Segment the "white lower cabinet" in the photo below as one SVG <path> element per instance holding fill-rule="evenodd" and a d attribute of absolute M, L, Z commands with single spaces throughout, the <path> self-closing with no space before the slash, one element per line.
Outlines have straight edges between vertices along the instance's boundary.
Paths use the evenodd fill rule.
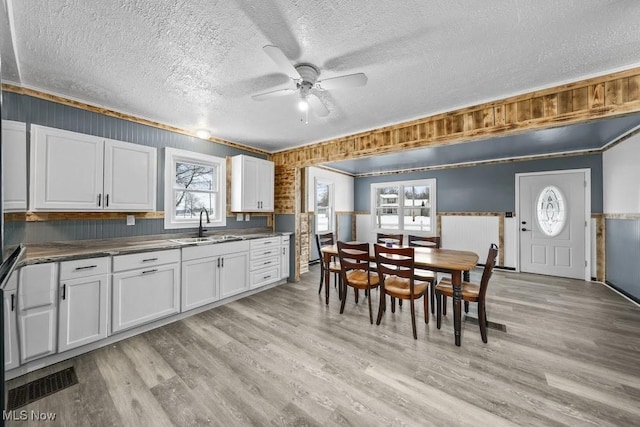
<path fill-rule="evenodd" d="M 60 267 L 59 304 L 58 351 L 61 352 L 106 338 L 108 334 L 108 297 L 109 271 L 110 257 L 97 258 L 77 261 L 61 262 Z"/>
<path fill-rule="evenodd" d="M 180 311 L 180 250 L 169 250 L 165 251 L 149 252 L 138 254 L 115 256 L 113 260 L 114 270 L 112 277 L 112 332 L 117 332 L 175 314 Z M 115 271 L 119 267 L 133 269 L 125 271 Z M 158 262 L 167 262 L 162 265 Z"/>
<path fill-rule="evenodd" d="M 248 251 L 239 252 L 226 254 L 221 257 L 220 280 L 221 299 L 247 291 L 249 287 L 248 269 L 249 257 Z"/>
<path fill-rule="evenodd" d="M 57 264 L 53 263 L 28 265 L 20 269 L 18 289 L 18 324 L 21 364 L 55 353 L 57 349 Z"/>
<path fill-rule="evenodd" d="M 251 257 L 250 288 L 255 289 L 277 281 L 281 279 L 281 236 L 275 236 L 267 238 L 251 240 Z"/>
<path fill-rule="evenodd" d="M 190 310 L 245 291 L 249 289 L 248 269 L 249 249 L 249 241 L 239 241 L 209 245 L 186 247 L 182 249 L 182 311 Z"/>
<path fill-rule="evenodd" d="M 17 316 L 16 317 L 17 291 L 17 273 L 13 273 L 8 280 L 4 290 L 4 351 L 5 371 L 18 367 L 20 365 L 18 345 Z"/>
<path fill-rule="evenodd" d="M 281 274 L 281 278 L 288 279 L 290 274 L 290 235 L 282 235 L 281 238 L 281 257 L 280 264 Z"/>
<path fill-rule="evenodd" d="M 218 269 L 217 264 L 219 264 L 218 257 L 207 257 L 182 262 L 182 288 L 181 311 L 187 311 L 206 304 L 214 302 L 220 299 L 219 295 L 219 286 Z"/>

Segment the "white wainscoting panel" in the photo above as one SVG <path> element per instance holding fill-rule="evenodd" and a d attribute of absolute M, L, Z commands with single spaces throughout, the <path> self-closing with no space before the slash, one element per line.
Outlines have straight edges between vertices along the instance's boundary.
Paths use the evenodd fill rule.
<path fill-rule="evenodd" d="M 504 263 L 503 267 L 516 268 L 518 249 L 517 244 L 517 235 L 519 231 L 517 218 L 513 217 L 504 219 L 504 248 L 502 248 L 504 255 Z"/>
<path fill-rule="evenodd" d="M 495 216 L 450 216 L 441 216 L 441 243 L 443 248 L 470 251 L 477 253 L 479 257 L 479 263 L 484 264 L 491 243 L 499 244 L 499 217 Z"/>

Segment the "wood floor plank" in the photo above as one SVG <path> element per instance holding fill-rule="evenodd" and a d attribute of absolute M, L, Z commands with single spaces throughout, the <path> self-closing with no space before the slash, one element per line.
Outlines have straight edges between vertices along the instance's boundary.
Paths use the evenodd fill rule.
<path fill-rule="evenodd" d="M 424 325 L 422 304 L 416 304 L 418 340 L 412 339 L 409 306 L 397 307 L 396 313 L 385 312 L 380 325 L 370 324 L 367 303 L 362 294 L 357 305 L 350 290 L 344 313 L 339 314 L 340 302 L 332 286 L 329 305 L 317 291 L 319 270 L 315 265 L 297 283 L 281 285 L 7 382 L 7 389 L 71 365 L 75 367 L 80 383 L 27 406 L 27 410 L 56 412 L 58 419 L 49 425 L 81 426 L 92 425 L 213 425 L 217 426 L 286 425 L 374 426 L 379 425 L 435 426 L 448 425 L 619 426 L 640 425 L 640 308 L 599 283 L 495 270 L 487 294 L 488 320 L 506 325 L 506 332 L 489 328 L 487 344 L 482 343 L 477 324 L 463 322 L 462 347 L 454 346 L 451 308 L 439 331 L 431 314 L 429 325 Z M 374 317 L 377 313 L 379 292 L 372 292 Z M 10 421 L 7 425 L 38 425 L 42 423 Z M 473 270 L 470 280 L 478 282 L 481 270 Z M 470 316 L 477 316 L 477 308 L 471 305 Z"/>

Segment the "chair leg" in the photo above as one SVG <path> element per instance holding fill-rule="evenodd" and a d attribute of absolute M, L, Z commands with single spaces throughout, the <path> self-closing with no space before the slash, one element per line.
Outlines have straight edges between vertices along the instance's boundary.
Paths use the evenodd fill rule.
<path fill-rule="evenodd" d="M 343 297 L 341 303 L 340 313 L 341 315 L 344 311 L 345 305 L 346 305 L 347 295 L 347 291 L 348 287 L 347 287 L 346 283 L 343 282 L 342 285 L 343 289 L 342 293 Z"/>
<path fill-rule="evenodd" d="M 373 324 L 372 303 L 371 305 L 371 294 L 370 290 L 367 290 L 366 292 L 368 300 L 368 304 L 370 319 L 370 323 Z"/>
<path fill-rule="evenodd" d="M 379 292 L 380 294 L 380 299 L 378 313 L 376 324 L 377 325 L 379 325 L 381 321 L 383 312 L 385 311 L 386 307 L 386 295 L 382 288 L 381 288 Z"/>
<path fill-rule="evenodd" d="M 414 339 L 417 339 L 417 333 L 415 315 L 415 307 L 413 299 L 410 299 L 411 311 L 411 316 L 413 335 Z"/>
<path fill-rule="evenodd" d="M 402 299 L 399 299 L 398 302 L 399 307 L 402 307 L 403 301 Z"/>
<path fill-rule="evenodd" d="M 469 303 L 468 301 L 464 301 L 464 309 L 465 313 L 468 313 L 469 311 Z"/>
<path fill-rule="evenodd" d="M 481 336 L 483 343 L 487 343 L 487 330 L 486 311 L 485 307 L 484 302 L 479 302 L 478 305 L 478 324 L 479 322 Z"/>
<path fill-rule="evenodd" d="M 442 302 L 442 314 L 445 315 L 447 314 L 447 297 L 443 294 L 441 294 Z"/>
<path fill-rule="evenodd" d="M 321 266 L 320 279 L 318 293 L 319 294 L 321 293 L 323 285 L 325 279 L 324 266 L 324 261 L 321 260 Z"/>
<path fill-rule="evenodd" d="M 355 288 L 354 287 L 355 297 L 355 303 L 358 304 L 359 300 L 359 289 Z"/>
<path fill-rule="evenodd" d="M 423 296 L 424 312 L 424 319 L 426 324 L 430 323 L 429 322 L 429 315 L 428 311 L 429 305 L 429 300 L 426 294 L 426 292 Z"/>
<path fill-rule="evenodd" d="M 395 313 L 395 298 L 393 297 L 391 297 L 391 312 L 394 313 Z"/>
<path fill-rule="evenodd" d="M 436 292 L 435 296 L 437 303 L 437 324 L 436 322 L 437 330 L 441 328 L 442 308 L 442 296 L 440 293 Z"/>
<path fill-rule="evenodd" d="M 431 313 L 434 314 L 435 306 L 435 289 L 436 281 L 435 281 L 429 284 L 430 291 L 430 297 L 431 309 Z"/>

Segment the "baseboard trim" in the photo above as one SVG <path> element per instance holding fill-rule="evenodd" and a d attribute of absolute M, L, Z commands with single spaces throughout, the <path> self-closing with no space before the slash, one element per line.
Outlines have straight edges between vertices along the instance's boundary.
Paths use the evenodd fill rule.
<path fill-rule="evenodd" d="M 635 296 L 630 294 L 614 284 L 608 281 L 604 281 L 606 282 L 597 282 L 603 284 L 635 304 L 640 307 L 640 298 L 636 297 Z"/>

